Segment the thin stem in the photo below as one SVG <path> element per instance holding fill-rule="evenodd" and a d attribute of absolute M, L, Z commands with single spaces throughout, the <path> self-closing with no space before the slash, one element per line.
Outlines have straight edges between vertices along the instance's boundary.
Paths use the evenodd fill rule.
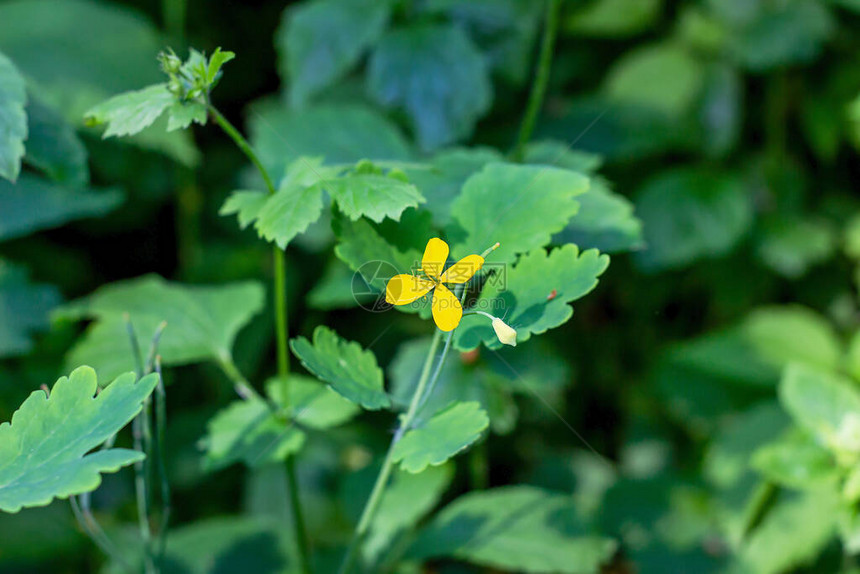
<path fill-rule="evenodd" d="M 113 561 L 121 565 L 123 569 L 131 574 L 135 574 L 134 568 L 127 562 L 123 556 L 113 544 L 95 519 L 88 508 L 85 512 L 78 503 L 77 496 L 69 496 L 70 504 L 74 515 L 79 525 L 84 532 L 101 551 Z"/>
<path fill-rule="evenodd" d="M 157 572 L 152 555 L 152 537 L 151 526 L 149 522 L 149 494 L 147 457 L 142 461 L 134 462 L 135 480 L 135 491 L 138 514 L 138 525 L 144 548 L 144 560 L 145 572 L 148 574 Z M 133 419 L 132 428 L 134 450 L 148 454 L 151 450 L 151 438 L 149 430 L 148 407 L 148 397 L 144 402 L 141 412 Z M 136 367 L 136 374 L 138 379 L 142 377 L 145 368 L 140 346 L 132 323 L 129 314 L 125 312 L 124 317 Z"/>
<path fill-rule="evenodd" d="M 289 386 L 288 315 L 287 306 L 285 253 L 275 245 L 273 249 L 274 273 L 274 305 L 278 372 L 284 386 L 282 396 L 285 406 L 290 397 Z M 300 571 L 306 574 L 310 572 L 309 559 L 309 544 L 301 507 L 294 461 L 288 456 L 286 463 L 286 475 L 292 509 L 293 528 L 295 533 Z M 270 176 L 252 147 L 237 129 L 211 104 L 207 104 L 211 117 L 234 142 L 256 168 L 263 180 L 269 194 L 274 196 L 276 189 Z M 237 386 L 237 390 L 252 390 L 246 381 L 243 387 Z M 238 371 L 230 360 L 230 366 L 237 374 Z M 238 383 L 239 379 L 234 377 L 234 382 Z"/>
<path fill-rule="evenodd" d="M 274 194 L 276 189 L 267 171 L 250 145 L 244 137 L 215 107 L 209 104 L 209 113 L 215 121 L 222 129 L 234 142 L 239 148 L 254 165 L 263 179 L 267 189 L 270 194 Z"/>
<path fill-rule="evenodd" d="M 519 133 L 517 143 L 511 155 L 513 161 L 522 162 L 524 158 L 525 146 L 530 139 L 534 129 L 537 117 L 543 102 L 549 81 L 553 50 L 558 26 L 559 0 L 546 0 L 545 22 L 537 70 Z"/>
<path fill-rule="evenodd" d="M 256 399 L 263 400 L 259 393 L 255 390 L 236 366 L 231 356 L 226 354 L 219 357 L 218 363 L 224 373 L 233 384 L 236 392 L 243 400 Z"/>
<path fill-rule="evenodd" d="M 348 574 L 355 562 L 360 545 L 368 529 L 378 507 L 390 476 L 393 469 L 393 452 L 395 446 L 409 428 L 418 410 L 419 404 L 424 394 L 429 380 L 430 370 L 441 340 L 442 331 L 437 329 L 432 340 L 418 383 L 414 392 L 406 415 L 401 419 L 401 423 L 392 440 L 370 495 L 366 503 L 351 541 L 339 570 L 339 574 Z M 438 376 L 439 368 L 434 375 Z"/>
<path fill-rule="evenodd" d="M 288 350 L 288 325 L 286 293 L 286 271 L 285 252 L 275 247 L 273 251 L 274 265 L 275 318 L 277 351 L 277 359 L 278 373 L 282 380 L 283 387 L 282 399 L 286 404 L 289 400 L 289 393 L 288 376 L 290 368 L 290 356 Z"/>
<path fill-rule="evenodd" d="M 154 361 L 154 369 L 158 376 L 158 381 L 155 392 L 156 398 L 155 402 L 156 444 L 156 461 L 157 471 L 160 481 L 160 489 L 162 509 L 161 518 L 158 534 L 158 542 L 156 550 L 159 564 L 163 561 L 165 552 L 170 515 L 172 510 L 171 503 L 171 493 L 166 468 L 165 458 L 166 432 L 166 391 L 163 379 L 160 356 L 156 355 Z"/>
<path fill-rule="evenodd" d="M 450 349 L 454 331 L 453 330 L 448 333 L 442 353 L 432 377 L 431 378 L 428 388 L 421 398 L 416 409 L 416 413 L 421 409 L 432 394 L 434 390 L 443 366 L 447 358 L 448 353 Z M 465 288 L 461 297 L 461 301 L 465 294 Z"/>

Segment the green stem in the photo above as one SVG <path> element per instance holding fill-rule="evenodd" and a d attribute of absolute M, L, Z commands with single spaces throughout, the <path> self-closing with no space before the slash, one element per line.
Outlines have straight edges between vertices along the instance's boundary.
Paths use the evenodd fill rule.
<path fill-rule="evenodd" d="M 283 387 L 282 399 L 286 404 L 289 400 L 289 393 L 288 376 L 290 369 L 290 356 L 288 350 L 288 322 L 286 294 L 286 270 L 285 253 L 275 246 L 273 251 L 274 265 L 275 316 L 277 349 L 277 359 L 278 373 L 282 380 Z"/>
<path fill-rule="evenodd" d="M 288 326 L 285 253 L 275 245 L 273 249 L 274 271 L 274 303 L 278 373 L 283 385 L 282 399 L 285 407 L 289 397 L 289 376 Z M 309 544 L 301 507 L 294 461 L 289 456 L 286 462 L 286 473 L 290 500 L 292 505 L 292 516 L 300 569 L 305 574 L 310 573 L 309 556 Z M 212 105 L 208 104 L 209 113 L 214 120 L 254 165 L 262 178 L 269 194 L 274 196 L 276 189 L 270 176 L 252 147 L 237 129 Z M 239 372 L 231 362 L 234 371 Z M 240 380 L 234 377 L 234 381 Z M 246 384 L 247 389 L 251 386 Z"/>
<path fill-rule="evenodd" d="M 432 340 L 418 383 L 412 397 L 409 408 L 391 442 L 369 498 L 366 503 L 347 551 L 339 570 L 339 574 L 348 574 L 355 562 L 360 545 L 368 529 L 378 507 L 390 476 L 393 469 L 393 452 L 395 446 L 409 428 L 415 416 L 430 379 L 430 370 L 441 340 L 442 331 L 437 329 Z M 436 369 L 434 380 L 438 376 L 440 369 Z"/>
<path fill-rule="evenodd" d="M 166 549 L 167 536 L 171 510 L 171 493 L 166 468 L 164 451 L 166 443 L 166 392 L 161 369 L 161 357 L 156 355 L 154 361 L 154 369 L 158 376 L 158 381 L 155 392 L 156 398 L 155 404 L 156 440 L 156 462 L 158 474 L 160 481 L 160 490 L 162 507 L 160 527 L 158 533 L 157 554 L 159 565 L 163 560 Z"/>
<path fill-rule="evenodd" d="M 559 0 L 546 0 L 546 9 L 544 29 L 537 70 L 530 94 L 525 114 L 520 129 L 517 143 L 511 155 L 513 161 L 522 162 L 524 158 L 525 146 L 530 139 L 535 126 L 536 120 L 544 99 L 549 80 L 554 45 L 558 26 Z"/>
<path fill-rule="evenodd" d="M 226 133 L 253 164 L 257 169 L 263 179 L 267 189 L 270 194 L 274 194 L 276 189 L 267 171 L 250 145 L 244 137 L 215 107 L 209 104 L 209 112 L 211 116 L 219 126 Z"/>
<path fill-rule="evenodd" d="M 144 559 L 145 573 L 150 574 L 157 573 L 152 552 L 152 533 L 149 518 L 149 493 L 147 457 L 142 461 L 134 462 L 135 480 L 135 491 L 138 514 L 138 525 L 144 548 Z M 151 450 L 151 436 L 149 430 L 148 397 L 144 402 L 142 410 L 132 421 L 133 444 L 135 450 L 148 454 Z M 124 319 L 131 346 L 138 380 L 143 376 L 145 367 L 138 339 L 129 315 L 125 312 Z"/>
<path fill-rule="evenodd" d="M 85 533 L 102 552 L 114 562 L 122 566 L 122 568 L 131 574 L 135 574 L 135 570 L 125 559 L 122 554 L 113 544 L 104 532 L 89 509 L 83 510 L 79 504 L 77 496 L 71 495 L 69 499 L 73 513 L 79 525 Z"/>
<path fill-rule="evenodd" d="M 235 391 L 242 399 L 247 400 L 253 399 L 264 400 L 251 385 L 236 366 L 230 355 L 222 355 L 219 359 L 218 364 L 229 380 L 233 383 Z"/>

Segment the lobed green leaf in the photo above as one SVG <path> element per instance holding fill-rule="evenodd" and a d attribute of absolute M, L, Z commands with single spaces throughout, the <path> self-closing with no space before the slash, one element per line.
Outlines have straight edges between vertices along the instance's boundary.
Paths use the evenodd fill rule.
<path fill-rule="evenodd" d="M 293 352 L 307 369 L 322 380 L 330 385 L 333 390 L 349 400 L 371 410 L 390 407 L 390 401 L 384 390 L 382 370 L 378 366 L 375 357 L 371 351 L 362 349 L 358 343 L 347 341 L 341 338 L 332 330 L 324 326 L 318 326 L 313 332 L 313 343 L 301 336 L 290 341 L 290 346 Z"/>
<path fill-rule="evenodd" d="M 55 498 L 63 498 L 95 490 L 101 482 L 101 473 L 116 471 L 143 458 L 143 453 L 126 449 L 110 448 L 87 454 L 121 430 L 141 410 L 143 401 L 151 394 L 157 383 L 157 375 L 151 375 L 139 381 L 131 373 L 121 376 L 94 397 L 98 387 L 95 370 L 81 366 L 68 377 L 60 377 L 47 397 L 44 391 L 34 391 L 13 415 L 11 423 L 0 423 L 0 510 L 16 513 L 23 507 L 45 506 Z"/>
<path fill-rule="evenodd" d="M 85 113 L 84 120 L 87 126 L 95 126 L 107 124 L 103 137 L 135 135 L 151 125 L 160 115 L 174 103 L 175 97 L 167 88 L 167 84 L 155 84 L 139 90 L 119 94 L 91 108 Z"/>
<path fill-rule="evenodd" d="M 498 241 L 501 245 L 492 255 L 492 262 L 513 263 L 517 254 L 548 245 L 553 234 L 562 230 L 579 210 L 579 203 L 573 198 L 586 192 L 589 187 L 589 179 L 578 172 L 547 166 L 530 166 L 514 164 L 492 163 L 467 179 L 460 195 L 451 205 L 454 223 L 450 228 L 449 236 L 458 240 L 451 249 L 457 258 L 475 253 L 479 254 Z"/>
<path fill-rule="evenodd" d="M 599 277 L 609 266 L 609 257 L 593 249 L 580 253 L 576 245 L 565 245 L 548 253 L 541 249 L 537 249 L 521 257 L 514 267 L 500 269 L 497 274 L 489 279 L 474 307 L 497 316 L 505 316 L 505 322 L 517 330 L 517 342 L 524 342 L 534 334 L 539 334 L 563 324 L 573 316 L 573 308 L 568 304 L 582 297 L 595 288 Z M 467 350 L 475 348 L 482 342 L 491 349 L 498 349 L 501 345 L 486 317 L 472 314 L 464 316 L 455 334 L 455 344 L 458 349 Z"/>
<path fill-rule="evenodd" d="M 437 413 L 417 427 L 409 430 L 396 444 L 392 452 L 392 461 L 400 463 L 401 468 L 412 473 L 420 473 L 428 466 L 439 466 L 476 442 L 489 425 L 489 418 L 478 402 L 458 402 Z"/>

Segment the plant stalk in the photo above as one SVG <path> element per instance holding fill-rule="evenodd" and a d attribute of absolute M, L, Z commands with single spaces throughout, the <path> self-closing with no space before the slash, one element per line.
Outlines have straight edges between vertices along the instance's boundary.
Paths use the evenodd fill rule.
<path fill-rule="evenodd" d="M 158 570 L 153 558 L 152 545 L 152 533 L 149 518 L 149 506 L 150 498 L 147 462 L 151 453 L 151 435 L 149 427 L 149 397 L 144 401 L 141 412 L 132 420 L 133 445 L 135 450 L 145 453 L 146 457 L 143 461 L 134 462 L 136 503 L 138 514 L 138 525 L 143 545 L 144 570 L 148 574 L 157 574 Z M 124 318 L 136 367 L 136 375 L 138 379 L 143 378 L 145 366 L 139 342 L 128 312 Z"/>
<path fill-rule="evenodd" d="M 545 22 L 537 69 L 527 105 L 520 129 L 516 145 L 511 154 L 512 161 L 522 162 L 525 154 L 525 147 L 532 135 L 539 112 L 543 103 L 549 80 L 552 61 L 553 50 L 557 34 L 560 0 L 546 0 Z"/>
<path fill-rule="evenodd" d="M 288 327 L 285 253 L 274 245 L 273 250 L 274 272 L 274 305 L 276 332 L 276 346 L 278 373 L 283 385 L 282 400 L 286 403 L 289 399 L 289 372 Z M 309 555 L 309 543 L 300 502 L 298 484 L 293 457 L 289 455 L 285 463 L 287 481 L 292 510 L 293 528 L 301 573 L 310 574 Z M 274 196 L 276 189 L 270 176 L 257 155 L 242 134 L 212 105 L 208 104 L 210 116 L 234 142 L 256 168 L 263 180 L 269 194 Z M 231 361 L 228 365 L 222 365 L 238 373 Z M 239 377 L 232 377 L 237 384 L 244 380 L 239 373 Z M 245 387 L 250 388 L 245 381 Z"/>
<path fill-rule="evenodd" d="M 369 498 L 366 503 L 351 541 L 339 570 L 339 574 L 348 574 L 351 570 L 357 557 L 359 548 L 378 507 L 394 466 L 393 461 L 393 452 L 396 445 L 411 425 L 424 396 L 429 382 L 431 388 L 439 374 L 445 355 L 440 357 L 439 366 L 436 370 L 432 382 L 430 375 L 431 367 L 441 340 L 442 332 L 437 329 L 432 340 L 418 383 L 412 397 L 409 408 L 394 436 L 391 442 Z"/>

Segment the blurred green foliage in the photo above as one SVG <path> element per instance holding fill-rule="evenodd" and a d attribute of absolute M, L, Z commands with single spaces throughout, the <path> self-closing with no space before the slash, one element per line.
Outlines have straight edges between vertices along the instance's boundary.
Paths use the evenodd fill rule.
<path fill-rule="evenodd" d="M 425 314 L 371 313 L 355 305 L 353 270 L 375 258 L 409 269 L 433 228 L 445 229 L 457 255 L 481 251 L 497 238 L 469 236 L 479 218 L 499 219 L 500 262 L 548 242 L 577 244 L 522 258 L 530 269 L 513 268 L 507 280 L 547 292 L 508 306 L 524 335 L 522 348 L 455 353 L 441 374 L 435 396 L 417 414 L 432 425 L 452 399 L 479 406 L 488 418 L 451 435 L 489 426 L 487 438 L 458 460 L 415 475 L 398 470 L 370 531 L 365 556 L 383 572 L 419 572 L 418 561 L 429 560 L 437 572 L 530 571 L 667 573 L 855 573 L 860 544 L 860 303 L 860 202 L 856 193 L 860 139 L 860 3 L 855 0 L 569 0 L 563 2 L 549 90 L 524 161 L 578 172 L 592 183 L 588 192 L 541 169 L 547 203 L 533 212 L 506 205 L 517 182 L 494 172 L 514 142 L 532 79 L 542 25 L 542 3 L 530 0 L 318 0 L 227 3 L 139 0 L 0 0 L 0 180 L 0 420 L 6 421 L 33 390 L 86 361 L 106 380 L 134 367 L 121 317 L 129 305 L 142 338 L 167 318 L 164 345 L 169 414 L 167 459 L 175 506 L 164 572 L 280 572 L 291 560 L 283 468 L 265 464 L 274 434 L 280 455 L 303 447 L 298 473 L 318 572 L 335 571 L 390 436 L 391 420 L 374 413 L 355 418 L 352 406 L 301 386 L 290 404 L 315 405 L 300 429 L 285 437 L 262 401 L 280 402 L 277 383 L 253 401 L 238 402 L 219 364 L 234 363 L 255 382 L 274 373 L 272 326 L 258 271 L 270 272 L 269 247 L 258 235 L 287 244 L 290 332 L 309 338 L 323 322 L 361 347 L 336 339 L 349 352 L 374 347 L 368 386 L 377 391 L 380 367 L 396 409 L 407 405 L 428 344 Z M 218 45 L 236 53 L 216 91 L 219 109 L 246 130 L 265 167 L 280 180 L 301 157 L 320 158 L 317 167 L 342 174 L 345 165 L 372 158 L 375 182 L 419 190 L 396 207 L 401 226 L 335 199 L 346 216 L 326 209 L 318 189 L 284 178 L 309 211 L 257 219 L 262 183 L 227 139 L 214 128 L 166 131 L 169 119 L 187 126 L 200 115 L 178 108 L 127 140 L 104 140 L 84 122 L 84 112 L 117 94 L 163 81 L 155 56 L 169 44 L 184 58 L 190 45 L 212 54 Z M 0 572 L 122 572 L 93 550 L 61 503 L 0 516 Z M 99 519 L 136 564 L 131 476 L 107 475 L 92 501 Z M 495 340 L 483 322 L 456 335 L 458 350 Z M 556 288 L 577 265 L 588 266 L 588 284 Z M 304 339 L 307 370 L 326 379 Z M 602 272 L 599 288 L 570 307 Z M 614 254 L 609 269 L 594 249 Z"/>

